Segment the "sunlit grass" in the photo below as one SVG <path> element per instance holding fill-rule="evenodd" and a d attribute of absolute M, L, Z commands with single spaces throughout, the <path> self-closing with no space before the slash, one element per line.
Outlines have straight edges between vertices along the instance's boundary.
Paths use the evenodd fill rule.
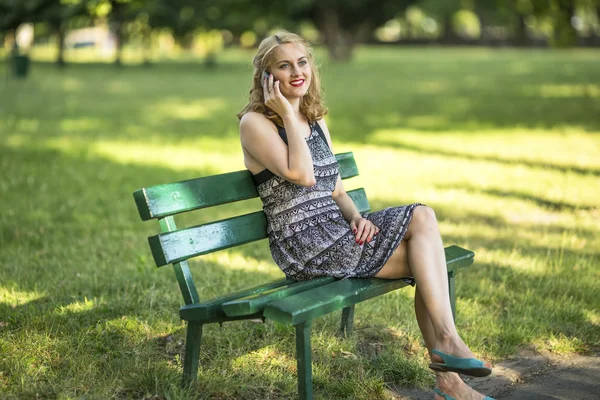
<path fill-rule="evenodd" d="M 233 398 L 264 399 L 295 398 L 296 382 L 293 327 L 248 321 L 205 326 L 198 386 L 186 391 L 179 388 L 185 329 L 176 312 L 182 301 L 170 267 L 154 268 L 146 237 L 159 231 L 155 222 L 140 222 L 131 193 L 140 187 L 243 169 L 235 115 L 244 104 L 250 84 L 251 53 L 227 51 L 214 71 L 184 59 L 150 68 L 76 64 L 61 72 L 47 64 L 33 63 L 31 76 L 25 81 L 6 80 L 0 86 L 0 297 L 0 391 L 9 398 Z M 476 354 L 497 362 L 529 346 L 560 353 L 597 351 L 600 338 L 599 266 L 600 227 L 600 110 L 598 54 L 594 52 L 421 49 L 389 50 L 362 48 L 352 65 L 323 62 L 325 95 L 331 113 L 326 116 L 336 152 L 354 151 L 361 175 L 345 183 L 347 188 L 365 187 L 373 209 L 414 202 L 425 202 L 436 210 L 445 245 L 456 244 L 476 251 L 476 264 L 460 273 L 457 284 L 459 330 Z M 313 328 L 315 394 L 317 398 L 385 399 L 385 385 L 429 386 L 432 382 L 412 305 L 412 287 L 362 303 L 356 309 L 356 335 L 346 339 L 336 337 L 339 313 L 317 319 Z M 203 300 L 281 277 L 264 241 L 200 257 L 190 263 Z M 192 225 L 261 208 L 256 199 L 177 217 L 178 226 Z M 51 60 L 40 53 L 33 58 Z"/>
<path fill-rule="evenodd" d="M 586 85 L 543 85 L 537 88 L 538 92 L 533 94 L 547 98 L 560 97 L 600 97 L 600 85 L 594 84 L 588 84 Z"/>
<path fill-rule="evenodd" d="M 458 130 L 449 132 L 441 137 L 434 132 L 428 132 L 422 128 L 418 133 L 411 128 L 376 131 L 373 136 L 374 141 L 421 151 L 426 153 L 480 158 L 496 156 L 498 162 L 522 161 L 531 162 L 538 161 L 557 166 L 594 167 L 600 170 L 600 160 L 597 156 L 600 152 L 600 145 L 597 140 L 582 129 L 567 126 L 554 129 L 538 129 L 518 128 L 498 130 L 486 129 L 478 134 Z M 409 118 L 408 125 L 417 128 L 420 124 L 413 124 Z M 445 121 L 440 121 L 440 125 Z"/>
<path fill-rule="evenodd" d="M 183 101 L 178 98 L 168 98 L 151 107 L 145 111 L 151 120 L 152 118 L 163 119 L 175 119 L 190 120 L 207 119 L 214 115 L 215 111 L 223 110 L 225 107 L 225 102 L 220 98 L 200 100 L 191 102 Z"/>
<path fill-rule="evenodd" d="M 22 305 L 26 304 L 31 301 L 38 299 L 45 295 L 36 291 L 26 292 L 17 290 L 13 287 L 0 287 L 0 302 L 8 304 L 18 305 Z"/>

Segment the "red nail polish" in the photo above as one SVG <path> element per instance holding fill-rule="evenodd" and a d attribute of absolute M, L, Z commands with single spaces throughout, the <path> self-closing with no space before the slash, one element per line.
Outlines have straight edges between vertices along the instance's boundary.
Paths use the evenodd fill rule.
<path fill-rule="evenodd" d="M 361 246 L 363 243 L 363 241 L 361 241 L 360 244 Z"/>

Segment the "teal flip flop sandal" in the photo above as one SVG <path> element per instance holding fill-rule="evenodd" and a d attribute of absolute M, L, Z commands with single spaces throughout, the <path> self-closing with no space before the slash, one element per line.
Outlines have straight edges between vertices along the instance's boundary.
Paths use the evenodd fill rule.
<path fill-rule="evenodd" d="M 452 356 L 435 349 L 432 349 L 432 353 L 442 357 L 443 363 L 432 363 L 428 366 L 435 371 L 442 372 L 454 372 L 475 377 L 482 377 L 490 375 L 492 371 L 492 369 L 482 361 L 474 358 L 461 358 Z"/>
<path fill-rule="evenodd" d="M 445 400 L 456 400 L 456 399 L 446 394 L 436 387 L 435 389 L 434 387 L 434 392 L 440 396 L 444 397 Z M 487 396 L 482 400 L 496 400 L 492 398 L 488 396 Z"/>

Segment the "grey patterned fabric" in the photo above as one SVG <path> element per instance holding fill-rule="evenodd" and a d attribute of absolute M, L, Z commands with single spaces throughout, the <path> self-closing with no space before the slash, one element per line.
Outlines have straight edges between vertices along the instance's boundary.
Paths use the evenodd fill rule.
<path fill-rule="evenodd" d="M 266 170 L 253 176 L 260 196 L 267 219 L 267 230 L 270 246 L 270 250 L 274 260 L 289 279 L 305 280 L 321 276 L 332 276 L 337 278 L 372 277 L 380 270 L 401 242 L 411 221 L 413 210 L 418 204 L 387 208 L 383 210 L 363 214 L 381 230 L 370 242 L 360 245 L 355 242 L 355 236 L 332 197 L 339 171 L 337 160 L 328 145 L 322 130 L 318 124 L 314 123 L 307 141 L 312 156 L 316 181 L 315 186 L 307 187 L 296 185 Z M 284 128 L 278 127 L 280 135 L 287 144 L 287 139 Z M 406 280 L 413 285 L 411 279 Z"/>

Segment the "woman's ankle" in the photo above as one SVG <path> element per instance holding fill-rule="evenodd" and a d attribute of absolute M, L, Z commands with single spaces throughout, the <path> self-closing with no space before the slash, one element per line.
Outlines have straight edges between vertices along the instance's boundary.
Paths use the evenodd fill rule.
<path fill-rule="evenodd" d="M 451 324 L 444 324 L 444 327 L 438 327 L 434 328 L 436 345 L 452 345 L 456 343 L 462 343 L 462 339 L 461 339 L 455 326 Z"/>
<path fill-rule="evenodd" d="M 436 385 L 441 391 L 445 392 L 453 392 L 459 388 L 461 384 L 465 384 L 464 383 L 458 374 L 450 372 L 444 373 L 436 373 Z"/>
<path fill-rule="evenodd" d="M 458 357 L 473 357 L 473 354 L 468 347 L 461 338 L 457 335 L 446 338 L 442 340 L 436 340 L 436 345 L 435 349 L 447 354 Z M 434 355 L 430 352 L 430 356 Z M 436 360 L 437 358 L 440 356 L 436 356 Z"/>

